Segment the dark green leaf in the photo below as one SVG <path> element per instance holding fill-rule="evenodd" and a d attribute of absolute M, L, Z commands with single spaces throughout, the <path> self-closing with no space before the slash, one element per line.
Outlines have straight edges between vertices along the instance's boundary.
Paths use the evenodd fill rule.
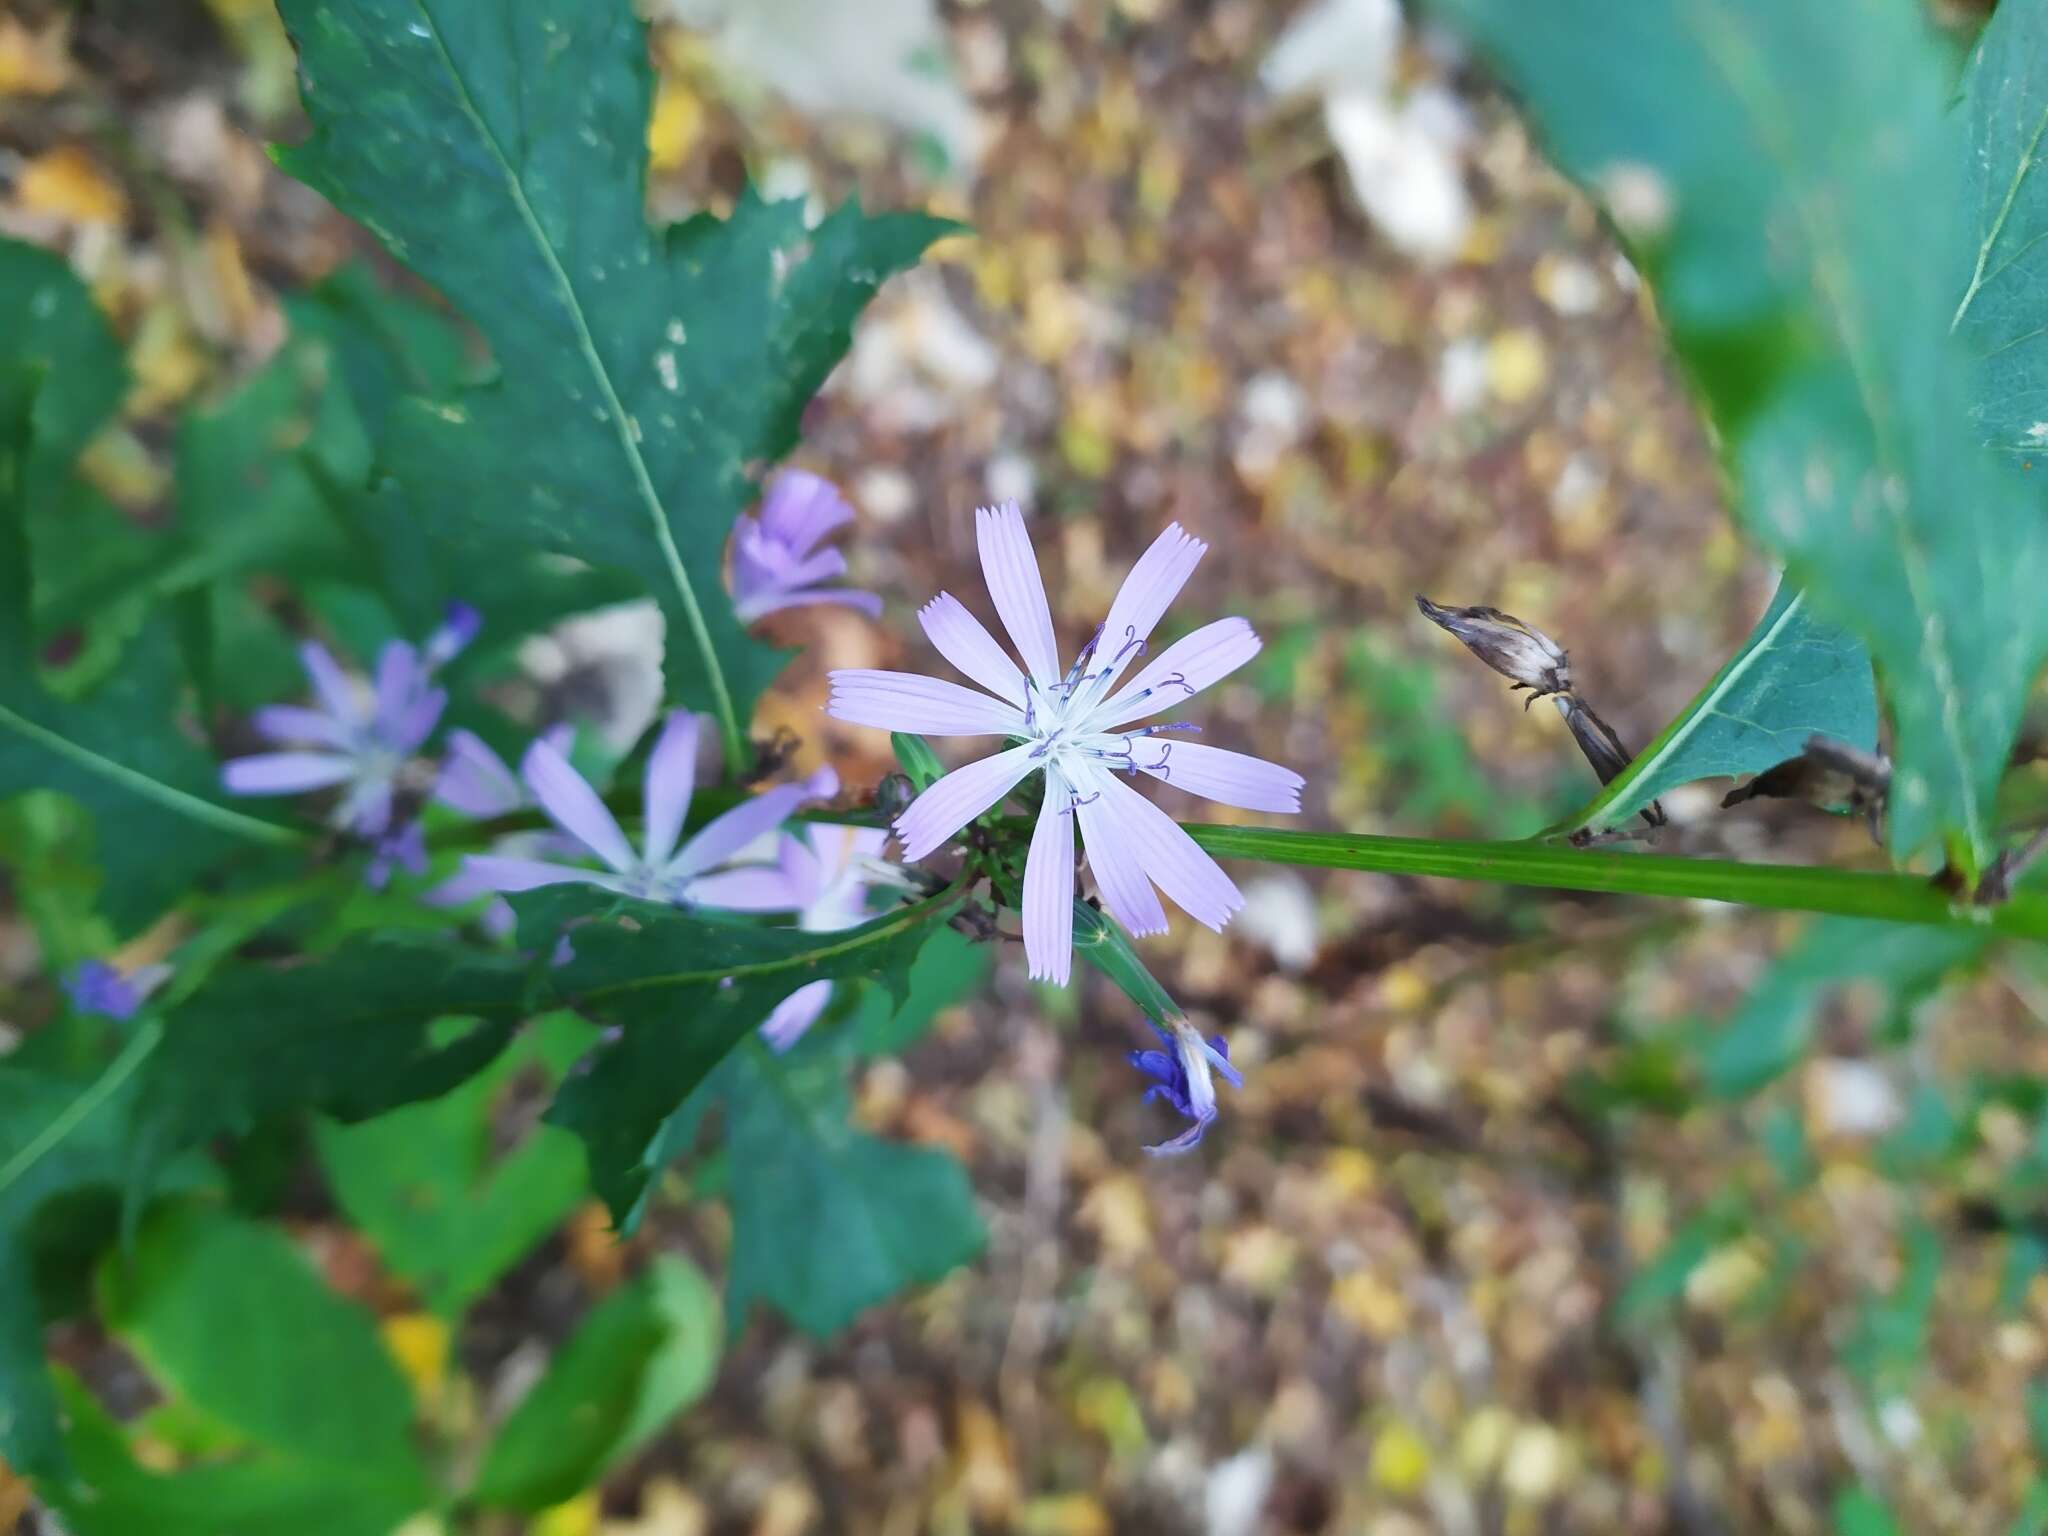
<path fill-rule="evenodd" d="M 266 1453 L 164 1475 L 143 1470 L 130 1454 L 121 1428 L 74 1377 L 64 1371 L 58 1379 L 67 1425 L 65 1440 L 77 1473 L 67 1482 L 43 1488 L 75 1536 L 225 1536 L 386 1536 L 423 1507 L 427 1498 L 421 1486 L 377 1480 L 351 1468 L 314 1464 Z"/>
<path fill-rule="evenodd" d="M 564 1005 L 619 1029 L 564 1084 L 547 1118 L 584 1138 L 593 1183 L 621 1227 L 630 1231 L 656 1160 L 662 1125 L 731 1050 L 787 995 L 813 980 L 846 977 L 873 979 L 897 991 L 934 924 L 943 924 L 960 902 L 951 890 L 849 930 L 811 934 L 728 922 L 661 905 L 618 899 L 591 888 L 562 886 L 516 896 L 522 947 L 547 954 L 567 923 L 574 958 L 548 971 L 547 982 Z"/>
<path fill-rule="evenodd" d="M 0 420 L 0 799 L 31 789 L 55 789 L 82 803 L 94 816 L 96 854 L 105 873 L 103 905 L 121 928 L 135 926 L 190 889 L 199 874 L 241 845 L 290 845 L 298 834 L 229 808 L 217 799 L 218 765 L 182 731 L 175 715 L 182 691 L 176 648 L 167 630 L 154 623 L 138 637 L 120 671 L 81 698 L 60 697 L 43 684 L 31 617 L 32 576 L 25 527 L 26 508 L 41 487 L 58 484 L 93 426 L 89 407 L 108 404 L 106 395 L 67 381 L 110 342 L 86 292 L 55 259 L 27 260 L 19 247 L 0 245 L 0 274 L 27 284 L 19 293 L 31 318 L 21 344 L 77 347 L 77 357 L 0 354 L 0 392 L 8 411 Z"/>
<path fill-rule="evenodd" d="M 1486 51 L 1524 101 L 1560 165 L 1606 201 L 1717 427 L 1737 483 L 1737 513 L 1828 616 L 1851 627 L 1872 650 L 1896 734 L 1889 838 L 1900 855 L 1949 839 L 1966 862 L 1983 859 L 1993 836 L 1990 809 L 2025 697 L 2048 642 L 2048 528 L 2014 474 L 1977 448 L 1968 420 L 1974 386 L 1961 347 L 1946 333 L 1970 264 L 1953 233 L 1965 227 L 1960 136 L 1948 121 L 1953 55 L 1914 0 L 1855 0 L 1846 6 L 1793 5 L 1777 0 L 1679 0 L 1646 6 L 1560 0 L 1535 27 L 1520 0 L 1435 0 L 1434 8 Z M 1900 239 L 1900 210 L 1911 209 L 1915 238 Z"/>
<path fill-rule="evenodd" d="M 599 1480 L 606 1470 L 658 1433 L 674 1415 L 702 1396 L 713 1380 L 720 1351 L 719 1299 L 698 1269 L 673 1256 L 661 1256 L 642 1274 L 594 1308 L 533 1388 L 496 1433 L 479 1474 L 473 1497 L 484 1505 L 532 1511 L 563 1501 Z"/>
<path fill-rule="evenodd" d="M 716 1082 L 725 1117 L 733 1239 L 728 1285 L 729 1318 L 737 1330 L 755 1298 L 768 1302 L 808 1333 L 834 1334 L 864 1310 L 913 1285 L 934 1281 L 979 1252 L 987 1240 L 964 1168 L 947 1152 L 880 1140 L 850 1125 L 843 1064 L 825 1050 L 807 1050 L 780 1057 L 756 1042 L 736 1053 Z"/>
<path fill-rule="evenodd" d="M 280 1229 L 244 1221 L 195 1202 L 168 1206 L 144 1223 L 132 1252 L 110 1255 L 102 1275 L 102 1311 L 108 1325 L 171 1391 L 253 1443 L 305 1462 L 340 1469 L 425 1493 L 425 1475 L 411 1443 L 412 1397 L 404 1378 L 382 1347 L 373 1318 L 335 1295 Z"/>
<path fill-rule="evenodd" d="M 336 1200 L 375 1246 L 387 1268 L 416 1287 L 430 1310 L 452 1319 L 554 1228 L 584 1194 L 583 1154 L 573 1136 L 541 1125 L 513 1149 L 495 1156 L 495 1115 L 508 1087 L 524 1072 L 541 1070 L 552 1080 L 589 1044 L 590 1028 L 572 1016 L 557 1014 L 538 1022 L 485 1070 L 435 1100 L 396 1109 L 351 1127 L 322 1121 L 314 1138 Z"/>
<path fill-rule="evenodd" d="M 549 549 L 654 578 L 670 622 L 669 686 L 684 701 L 717 713 L 734 763 L 754 695 L 778 665 L 775 653 L 746 636 L 722 592 L 722 558 L 734 518 L 751 496 L 749 468 L 781 458 L 795 442 L 800 411 L 845 349 L 853 319 L 884 277 L 910 264 L 948 225 L 919 215 L 869 219 L 851 205 L 806 230 L 800 202 L 769 206 L 747 194 L 726 222 L 705 215 L 667 231 L 650 230 L 642 213 L 651 82 L 644 30 L 625 0 L 286 0 L 280 10 L 300 49 L 302 95 L 314 132 L 279 161 L 364 224 L 401 260 L 443 292 L 486 336 L 500 373 L 492 386 L 394 413 L 388 457 L 413 514 L 451 544 L 496 558 L 508 547 Z"/>
<path fill-rule="evenodd" d="M 1618 826 L 1671 788 L 1703 778 L 1757 773 L 1801 754 L 1808 735 L 1823 734 L 1867 750 L 1877 744 L 1877 702 L 1868 653 L 1854 637 L 1813 613 L 1803 593 L 1782 582 L 1770 606 L 1742 647 L 1691 702 L 1598 796 L 1569 820 L 1569 828 Z"/>

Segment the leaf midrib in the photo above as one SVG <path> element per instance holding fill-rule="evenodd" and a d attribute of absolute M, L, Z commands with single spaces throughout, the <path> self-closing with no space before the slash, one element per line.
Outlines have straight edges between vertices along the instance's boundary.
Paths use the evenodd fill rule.
<path fill-rule="evenodd" d="M 414 6 L 453 84 L 457 102 L 499 171 L 521 223 L 554 278 L 575 332 L 578 347 L 605 402 L 608 418 L 680 600 L 693 640 L 701 654 L 712 692 L 728 769 L 739 773 L 747 764 L 746 743 L 738 723 L 733 700 L 693 586 L 683 564 L 663 505 L 635 439 L 627 411 L 596 345 L 574 285 L 539 222 L 513 164 L 475 104 L 467 82 L 450 53 L 427 0 L 414 0 Z"/>

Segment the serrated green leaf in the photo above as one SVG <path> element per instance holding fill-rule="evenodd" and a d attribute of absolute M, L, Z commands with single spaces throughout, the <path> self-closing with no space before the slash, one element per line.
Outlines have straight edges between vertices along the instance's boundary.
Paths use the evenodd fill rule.
<path fill-rule="evenodd" d="M 1782 582 L 1771 604 L 1741 648 L 1691 702 L 1609 785 L 1567 823 L 1570 829 L 1617 826 L 1670 789 L 1699 779 L 1757 773 L 1800 755 L 1808 736 L 1819 733 L 1867 750 L 1876 745 L 1878 712 L 1869 654 L 1855 637 L 1814 613 L 1804 594 Z"/>
<path fill-rule="evenodd" d="M 102 1313 L 110 1329 L 173 1391 L 251 1442 L 305 1463 L 337 1469 L 427 1496 L 425 1474 L 411 1443 L 412 1397 L 404 1378 L 383 1348 L 372 1317 L 334 1294 L 283 1232 L 193 1202 L 166 1207 L 144 1224 L 132 1252 L 111 1255 L 101 1273 Z"/>
<path fill-rule="evenodd" d="M 780 663 L 774 652 L 747 636 L 722 592 L 722 558 L 734 518 L 751 495 L 749 467 L 781 458 L 795 442 L 800 411 L 845 349 L 853 318 L 884 277 L 910 264 L 949 225 L 923 216 L 867 217 L 851 205 L 806 230 L 800 202 L 767 205 L 747 193 L 726 222 L 705 215 L 663 232 L 648 228 L 643 211 L 651 80 L 644 29 L 625 0 L 288 0 L 279 8 L 300 49 L 302 95 L 314 132 L 278 161 L 366 225 L 395 256 L 433 284 L 486 336 L 499 371 L 492 386 L 394 413 L 387 456 L 413 514 L 449 544 L 495 557 L 507 547 L 552 549 L 606 567 L 651 573 L 670 621 L 669 689 L 684 702 L 714 712 L 735 766 L 754 696 Z"/>
<path fill-rule="evenodd" d="M 386 1267 L 418 1289 L 427 1308 L 452 1320 L 547 1235 L 582 1197 L 586 1186 L 582 1153 L 574 1137 L 544 1124 L 503 1154 L 496 1153 L 495 1113 L 508 1086 L 523 1072 L 544 1070 L 553 1079 L 589 1044 L 590 1028 L 572 1016 L 555 1015 L 537 1024 L 550 1038 L 525 1033 L 490 1066 L 434 1101 L 399 1108 L 352 1126 L 322 1120 L 315 1128 L 315 1145 L 337 1202 L 377 1250 Z"/>
<path fill-rule="evenodd" d="M 2026 695 L 2048 643 L 2048 526 L 2014 472 L 1975 445 L 1970 368 L 1947 328 L 1969 271 L 1958 134 L 1948 119 L 1954 61 L 1915 0 L 1854 0 L 1847 7 L 1766 0 L 1675 0 L 1617 7 L 1602 0 L 1559 0 L 1534 27 L 1519 0 L 1434 0 L 1433 10 L 1471 37 L 1521 96 L 1559 165 L 1607 201 L 1718 431 L 1737 485 L 1736 513 L 1828 615 L 1852 628 L 1872 650 L 1895 735 L 1889 840 L 1900 857 L 1942 840 L 1966 867 L 1983 861 L 1995 835 L 1990 810 Z M 1911 208 L 1915 239 L 1900 239 L 1900 209 Z"/>
<path fill-rule="evenodd" d="M 723 1106 L 734 1233 L 727 1288 L 730 1325 L 737 1331 L 755 1299 L 766 1301 L 806 1332 L 823 1337 L 837 1332 L 862 1312 L 910 1286 L 934 1281 L 978 1253 L 987 1241 L 965 1170 L 948 1152 L 881 1140 L 851 1126 L 843 1063 L 823 1049 L 778 1056 L 754 1042 L 734 1055 L 717 1080 L 718 1102 Z"/>
<path fill-rule="evenodd" d="M 297 833 L 231 809 L 217 800 L 218 767 L 180 728 L 174 714 L 182 691 L 174 644 L 160 627 L 146 629 L 121 670 L 81 698 L 59 697 L 43 684 L 31 616 L 32 574 L 25 522 L 30 499 L 66 477 L 108 394 L 71 381 L 110 340 L 83 287 L 52 257 L 0 242 L 0 275 L 23 286 L 4 291 L 28 316 L 19 336 L 0 331 L 0 509 L 0 800 L 31 789 L 54 789 L 82 803 L 95 817 L 95 853 L 105 873 L 104 906 L 121 929 L 138 925 L 190 888 L 199 874 L 239 847 L 288 845 L 299 841 Z M 75 357 L 53 349 L 77 348 Z"/>
<path fill-rule="evenodd" d="M 566 926 L 574 957 L 548 970 L 546 981 L 561 1004 L 618 1029 L 564 1084 L 546 1118 L 581 1135 L 587 1147 L 592 1182 L 623 1230 L 631 1230 L 657 1159 L 663 1125 L 720 1062 L 782 999 L 810 981 L 858 976 L 897 990 L 929 933 L 956 911 L 961 897 L 950 890 L 850 929 L 825 934 L 762 928 L 650 903 L 615 898 L 592 888 L 563 885 L 514 896 L 523 948 L 549 954 Z"/>
<path fill-rule="evenodd" d="M 591 1311 L 536 1384 L 497 1431 L 479 1473 L 472 1497 L 486 1506 L 534 1511 L 559 1503 L 598 1481 L 607 1469 L 637 1449 L 711 1386 L 720 1352 L 719 1298 L 696 1267 L 666 1254 Z"/>

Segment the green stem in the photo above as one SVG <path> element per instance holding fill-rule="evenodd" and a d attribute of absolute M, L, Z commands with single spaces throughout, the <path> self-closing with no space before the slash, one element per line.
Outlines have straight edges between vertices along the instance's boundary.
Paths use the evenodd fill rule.
<path fill-rule="evenodd" d="M 152 1016 L 144 1021 L 106 1068 L 39 1132 L 0 1167 L 0 1191 L 1 1195 L 70 1134 L 123 1085 L 159 1046 L 165 1032 L 161 1020 Z"/>
<path fill-rule="evenodd" d="M 1936 926 L 1974 926 L 2023 937 L 2048 939 L 2048 895 L 2022 891 L 2000 906 L 1975 906 L 1917 876 L 1606 851 L 1552 848 L 1521 842 L 1468 842 L 1352 834 L 1322 834 L 1191 823 L 1185 828 L 1204 849 L 1222 857 L 1579 891 L 1713 900 L 1774 910 L 1804 911 Z"/>
<path fill-rule="evenodd" d="M 296 830 L 248 816 L 171 786 L 82 746 L 0 705 L 0 724 L 39 746 L 168 810 L 247 840 L 277 846 L 293 846 L 305 841 L 304 835 Z"/>

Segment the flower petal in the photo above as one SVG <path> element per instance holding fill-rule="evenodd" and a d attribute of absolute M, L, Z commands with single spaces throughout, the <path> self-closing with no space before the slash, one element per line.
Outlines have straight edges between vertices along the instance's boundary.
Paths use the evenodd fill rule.
<path fill-rule="evenodd" d="M 998 697 L 1022 709 L 1027 701 L 1025 676 L 980 622 L 951 594 L 942 592 L 918 611 L 919 622 L 934 646 L 956 669 Z"/>
<path fill-rule="evenodd" d="M 257 709 L 250 718 L 254 729 L 269 740 L 283 744 L 308 743 L 348 752 L 353 746 L 352 734 L 345 722 L 336 719 L 322 711 L 294 705 L 271 705 Z"/>
<path fill-rule="evenodd" d="M 353 682 L 327 649 L 316 642 L 308 641 L 301 645 L 299 653 L 302 665 L 325 712 L 337 719 L 360 727 L 370 723 L 363 702 Z"/>
<path fill-rule="evenodd" d="M 470 855 L 465 857 L 456 880 L 464 882 L 463 889 L 471 896 L 489 892 L 514 893 L 562 883 L 586 883 L 617 890 L 618 882 L 601 871 L 537 860 L 497 855 Z M 436 888 L 445 890 L 453 881 Z"/>
<path fill-rule="evenodd" d="M 693 796 L 700 725 L 693 713 L 678 709 L 669 714 L 645 767 L 643 790 L 645 825 L 643 835 L 645 861 L 650 868 L 665 864 L 673 852 Z"/>
<path fill-rule="evenodd" d="M 1025 872 L 1022 921 L 1029 976 L 1066 986 L 1071 976 L 1075 856 L 1074 833 L 1065 784 L 1057 773 L 1049 773 L 1045 797 L 1030 845 Z"/>
<path fill-rule="evenodd" d="M 1179 906 L 1204 925 L 1219 931 L 1244 904 L 1244 897 L 1220 866 L 1159 808 L 1122 781 L 1106 773 L 1100 773 L 1103 819 L 1114 821 L 1137 856 L 1146 876 Z"/>
<path fill-rule="evenodd" d="M 1106 673 L 1096 685 L 1095 697 L 1104 697 L 1116 679 L 1137 656 L 1141 647 L 1206 552 L 1207 544 L 1185 532 L 1177 522 L 1172 524 L 1159 536 L 1134 565 L 1113 599 L 1098 646 L 1097 665 Z"/>
<path fill-rule="evenodd" d="M 308 752 L 284 752 L 254 755 L 231 760 L 222 765 L 222 785 L 228 792 L 245 795 L 281 795 L 302 793 L 343 783 L 353 776 L 356 766 L 350 758 L 331 754 Z"/>
<path fill-rule="evenodd" d="M 821 1014 L 830 1001 L 833 985 L 831 979 L 821 979 L 802 986 L 779 1003 L 758 1029 L 766 1044 L 777 1053 L 785 1052 L 797 1043 Z"/>
<path fill-rule="evenodd" d="M 856 724 L 926 735 L 950 736 L 1022 734 L 1025 720 L 1021 709 L 955 683 L 902 672 L 842 668 L 831 673 L 827 712 L 836 718 Z"/>
<path fill-rule="evenodd" d="M 965 825 L 997 803 L 1043 761 L 1032 756 L 1037 747 L 1027 743 L 956 769 L 929 786 L 897 819 L 894 826 L 903 843 L 905 862 L 914 862 L 932 853 Z"/>
<path fill-rule="evenodd" d="M 1139 770 L 1174 787 L 1219 803 L 1246 809 L 1282 813 L 1298 813 L 1304 780 L 1298 773 L 1264 759 L 1187 740 L 1160 737 L 1134 744 Z"/>
<path fill-rule="evenodd" d="M 758 864 L 733 867 L 705 875 L 690 883 L 686 894 L 689 905 L 737 911 L 795 912 L 805 906 L 805 894 L 780 864 Z"/>
<path fill-rule="evenodd" d="M 743 623 L 749 623 L 770 613 L 807 605 L 832 604 L 847 606 L 872 617 L 879 617 L 883 606 L 881 598 L 876 594 L 852 588 L 830 588 L 759 595 L 736 603 L 736 612 Z"/>
<path fill-rule="evenodd" d="M 1175 1156 L 1188 1152 L 1198 1145 L 1215 1117 L 1213 1113 L 1209 1117 L 1197 1119 L 1179 1135 L 1163 1143 L 1146 1145 L 1142 1149 L 1152 1156 Z"/>
<path fill-rule="evenodd" d="M 559 826 L 616 871 L 623 873 L 634 865 L 634 854 L 616 819 L 588 783 L 550 742 L 540 738 L 530 744 L 522 760 L 521 774 L 538 804 Z"/>
<path fill-rule="evenodd" d="M 665 873 L 680 879 L 720 865 L 763 834 L 775 829 L 805 802 L 829 798 L 838 792 L 839 782 L 836 774 L 828 765 L 803 782 L 773 786 L 714 819 L 690 839 L 666 866 Z"/>
<path fill-rule="evenodd" d="M 448 750 L 435 787 L 435 798 L 461 814 L 480 820 L 510 813 L 521 805 L 525 797 L 520 782 L 503 759 L 474 733 L 458 727 L 447 735 Z"/>
<path fill-rule="evenodd" d="M 406 739 L 417 712 L 417 705 L 425 688 L 426 673 L 413 646 L 394 639 L 385 645 L 378 659 L 375 682 L 376 730 L 381 741 L 394 746 Z"/>
<path fill-rule="evenodd" d="M 1041 690 L 1050 690 L 1061 678 L 1055 637 L 1041 573 L 1020 511 L 1013 501 L 977 510 L 977 538 L 981 565 L 989 591 L 1003 625 Z"/>
<path fill-rule="evenodd" d="M 1075 786 L 1079 793 L 1072 802 L 1098 893 L 1111 916 L 1135 937 L 1167 932 L 1165 912 L 1144 870 L 1139 849 L 1126 826 L 1107 810 L 1102 784 L 1111 782 L 1109 774 L 1097 771 Z"/>
<path fill-rule="evenodd" d="M 825 536 L 854 518 L 854 511 L 831 482 L 802 469 L 785 469 L 775 476 L 759 509 L 760 523 L 769 534 L 799 555 L 806 553 Z"/>
<path fill-rule="evenodd" d="M 1166 648 L 1097 711 L 1091 724 L 1103 730 L 1154 714 L 1181 702 L 1223 678 L 1256 655 L 1263 644 L 1246 619 L 1228 618 L 1204 626 Z"/>

